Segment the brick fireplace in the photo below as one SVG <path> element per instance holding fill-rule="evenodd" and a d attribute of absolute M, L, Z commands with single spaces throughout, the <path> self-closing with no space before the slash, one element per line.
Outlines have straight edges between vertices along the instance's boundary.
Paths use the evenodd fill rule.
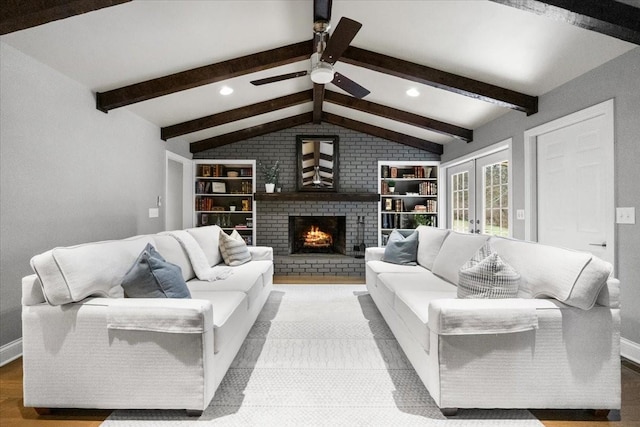
<path fill-rule="evenodd" d="M 377 201 L 320 201 L 316 200 L 292 201 L 274 199 L 270 200 L 256 200 L 256 244 L 271 246 L 274 251 L 274 267 L 276 275 L 327 276 L 365 276 L 364 259 L 355 258 L 354 246 L 358 244 L 356 237 L 358 216 L 364 217 L 364 242 L 367 247 L 377 246 Z M 421 150 L 326 123 L 318 125 L 310 123 L 255 137 L 199 153 L 193 158 L 230 159 L 247 158 L 271 164 L 278 160 L 281 166 L 280 183 L 283 192 L 294 192 L 296 188 L 296 135 L 338 135 L 340 139 L 339 153 L 340 157 L 340 192 L 377 192 L 377 160 L 440 160 L 439 156 Z M 345 244 L 346 254 L 331 254 L 321 253 L 291 254 L 289 243 L 289 216 L 315 216 L 326 217 L 345 216 Z M 264 194 L 264 183 L 260 174 L 257 178 L 257 194 Z"/>

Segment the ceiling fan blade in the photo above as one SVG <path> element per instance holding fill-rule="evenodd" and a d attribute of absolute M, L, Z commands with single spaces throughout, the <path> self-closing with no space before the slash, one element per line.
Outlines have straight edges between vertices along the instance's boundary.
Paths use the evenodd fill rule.
<path fill-rule="evenodd" d="M 330 21 L 331 18 L 332 0 L 314 0 L 314 22 L 321 21 Z"/>
<path fill-rule="evenodd" d="M 369 94 L 370 91 L 351 80 L 339 73 L 335 72 L 334 77 L 331 83 L 332 83 L 342 89 L 356 98 L 362 98 Z"/>
<path fill-rule="evenodd" d="M 307 75 L 309 73 L 306 71 L 299 71 L 297 72 L 279 75 L 251 81 L 250 83 L 257 86 L 266 84 L 285 80 L 303 76 Z"/>
<path fill-rule="evenodd" d="M 340 58 L 362 26 L 362 24 L 358 22 L 345 17 L 342 17 L 332 34 L 322 55 L 321 60 L 328 63 L 333 64 Z"/>

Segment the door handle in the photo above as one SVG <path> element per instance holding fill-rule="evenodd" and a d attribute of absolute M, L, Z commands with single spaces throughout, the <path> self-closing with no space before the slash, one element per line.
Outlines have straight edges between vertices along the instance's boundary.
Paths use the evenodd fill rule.
<path fill-rule="evenodd" d="M 606 247 L 607 245 L 607 243 L 605 242 L 603 243 L 589 243 L 589 245 L 594 246 Z"/>

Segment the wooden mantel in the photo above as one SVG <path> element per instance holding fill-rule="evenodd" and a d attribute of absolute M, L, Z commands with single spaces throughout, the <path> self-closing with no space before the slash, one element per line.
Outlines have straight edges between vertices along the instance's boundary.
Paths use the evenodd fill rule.
<path fill-rule="evenodd" d="M 271 193 L 257 192 L 254 197 L 256 201 L 342 201 L 365 202 L 377 202 L 381 199 L 379 193 L 367 192 L 279 192 Z"/>

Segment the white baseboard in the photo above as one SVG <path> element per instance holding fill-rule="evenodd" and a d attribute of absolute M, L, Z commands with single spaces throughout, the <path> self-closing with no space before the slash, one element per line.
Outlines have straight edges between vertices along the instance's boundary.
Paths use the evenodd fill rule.
<path fill-rule="evenodd" d="M 12 361 L 22 356 L 22 338 L 13 341 L 0 347 L 0 366 L 3 366 Z"/>
<path fill-rule="evenodd" d="M 636 363 L 636 364 L 640 364 L 640 344 L 634 342 L 627 339 L 621 337 L 621 343 L 620 341 L 621 349 L 621 356 L 622 356 Z"/>

